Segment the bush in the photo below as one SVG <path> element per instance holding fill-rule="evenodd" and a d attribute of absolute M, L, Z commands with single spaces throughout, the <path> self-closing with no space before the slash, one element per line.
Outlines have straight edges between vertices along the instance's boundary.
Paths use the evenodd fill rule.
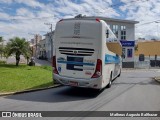
<path fill-rule="evenodd" d="M 0 64 L 6 64 L 6 61 L 4 61 L 0 60 Z"/>

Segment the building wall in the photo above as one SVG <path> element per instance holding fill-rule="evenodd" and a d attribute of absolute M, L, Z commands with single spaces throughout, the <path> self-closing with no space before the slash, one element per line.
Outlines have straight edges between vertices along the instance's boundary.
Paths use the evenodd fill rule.
<path fill-rule="evenodd" d="M 46 34 L 48 35 L 44 35 L 47 37 L 45 37 L 46 51 L 46 56 L 49 61 L 51 61 L 52 56 L 51 55 L 51 39 L 52 37 L 53 43 L 52 47 L 53 45 L 53 50 L 54 48 L 54 32 L 51 33 Z M 50 37 L 51 35 L 51 38 Z"/>
<path fill-rule="evenodd" d="M 41 39 L 42 41 L 42 36 L 38 34 L 37 33 L 34 37 L 34 43 L 35 45 L 37 41 L 38 44 Z"/>
<path fill-rule="evenodd" d="M 146 56 L 150 56 L 148 55 L 153 56 L 157 55 L 160 56 L 160 41 L 148 41 L 144 42 L 138 42 L 138 51 L 135 52 L 135 55 L 144 54 Z"/>
<path fill-rule="evenodd" d="M 38 53 L 39 57 L 41 56 L 46 57 L 46 44 L 45 39 L 39 41 L 38 49 Z"/>
<path fill-rule="evenodd" d="M 118 40 L 121 40 L 121 26 L 126 26 L 126 40 L 135 40 L 135 28 L 134 24 L 125 23 L 117 22 L 105 21 L 106 23 L 110 25 L 111 30 L 113 30 L 113 25 L 118 25 Z"/>

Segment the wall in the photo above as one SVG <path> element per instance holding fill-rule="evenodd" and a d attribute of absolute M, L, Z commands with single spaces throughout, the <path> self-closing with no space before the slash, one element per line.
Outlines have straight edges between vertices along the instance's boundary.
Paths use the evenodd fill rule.
<path fill-rule="evenodd" d="M 157 55 L 160 56 L 160 41 L 148 41 L 144 42 L 138 42 L 138 51 L 136 51 L 135 55 L 144 54 L 146 56 L 150 56 L 148 55 L 153 56 Z"/>
<path fill-rule="evenodd" d="M 134 24 L 125 23 L 117 22 L 106 21 L 107 24 L 111 25 L 111 31 L 112 29 L 113 24 L 114 25 L 118 25 L 119 26 L 118 29 L 118 40 L 121 40 L 121 28 L 120 27 L 124 25 L 125 27 L 126 25 L 126 40 L 135 40 L 135 29 Z"/>

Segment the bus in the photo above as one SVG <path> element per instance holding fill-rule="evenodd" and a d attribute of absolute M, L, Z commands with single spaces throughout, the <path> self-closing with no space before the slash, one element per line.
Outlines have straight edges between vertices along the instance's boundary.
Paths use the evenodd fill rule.
<path fill-rule="evenodd" d="M 63 19 L 58 22 L 57 22 L 54 34 L 54 45 L 55 47 L 53 56 L 52 61 L 53 72 L 54 80 L 63 85 L 79 87 L 91 88 L 96 89 L 101 89 L 106 87 L 111 87 L 112 82 L 115 78 L 120 76 L 121 72 L 121 56 L 112 51 L 108 49 L 107 44 L 107 43 L 112 42 L 116 42 L 120 44 L 115 36 L 105 21 L 98 19 L 99 18 L 93 19 L 85 19 L 81 18 L 75 19 L 76 18 L 72 19 Z"/>

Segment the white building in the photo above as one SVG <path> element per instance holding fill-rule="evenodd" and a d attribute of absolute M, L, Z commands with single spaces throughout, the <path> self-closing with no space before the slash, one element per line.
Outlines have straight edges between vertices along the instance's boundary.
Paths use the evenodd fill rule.
<path fill-rule="evenodd" d="M 31 42 L 30 46 L 32 47 L 32 56 L 36 57 L 37 58 L 38 57 L 39 49 L 38 45 L 41 40 L 42 40 L 42 36 L 38 34 L 35 34 L 34 37 L 34 39 L 31 39 L 30 44 Z"/>
<path fill-rule="evenodd" d="M 37 51 L 38 49 L 38 55 L 39 59 L 46 59 L 47 58 L 46 51 L 46 41 L 47 40 L 43 39 L 39 41 Z"/>
<path fill-rule="evenodd" d="M 46 56 L 49 62 L 50 61 L 51 61 L 52 58 L 51 53 L 51 39 L 53 41 L 53 45 L 52 46 L 54 50 L 54 31 L 52 32 L 50 32 L 44 35 L 45 36 L 45 40 L 46 52 Z"/>

